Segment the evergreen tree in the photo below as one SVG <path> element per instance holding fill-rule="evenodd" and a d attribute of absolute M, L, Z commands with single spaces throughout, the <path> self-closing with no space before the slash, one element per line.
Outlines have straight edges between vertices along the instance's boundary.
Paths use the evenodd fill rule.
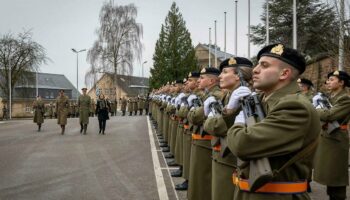
<path fill-rule="evenodd" d="M 338 23 L 334 8 L 333 8 L 326 4 L 316 0 L 297 0 L 297 48 L 306 55 L 313 57 L 321 53 L 328 52 L 328 53 L 332 52 L 337 48 L 338 42 Z M 269 0 L 269 27 L 270 43 L 278 43 L 280 42 L 292 47 L 293 39 L 293 9 L 292 5 L 293 1 L 289 0 Z M 259 45 L 265 45 L 266 37 L 266 3 L 263 4 L 264 11 L 261 17 L 263 24 L 259 24 L 255 26 L 251 26 L 252 32 L 252 43 Z"/>
<path fill-rule="evenodd" d="M 150 82 L 152 88 L 157 88 L 168 81 L 174 81 L 172 80 L 182 79 L 187 76 L 188 73 L 196 69 L 197 61 L 195 56 L 195 52 L 190 35 L 189 31 L 187 29 L 181 13 L 180 14 L 179 9 L 174 1 L 165 20 L 165 24 L 162 28 L 159 38 L 156 44 L 155 51 L 153 58 L 154 62 L 154 69 L 151 70 L 151 75 Z"/>

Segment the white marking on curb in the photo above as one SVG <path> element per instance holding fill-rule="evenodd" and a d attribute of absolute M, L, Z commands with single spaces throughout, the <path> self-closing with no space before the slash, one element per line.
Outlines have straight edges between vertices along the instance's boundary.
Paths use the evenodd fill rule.
<path fill-rule="evenodd" d="M 154 167 L 155 175 L 159 197 L 160 200 L 169 200 L 168 195 L 163 175 L 161 169 L 160 164 L 157 153 L 155 143 L 153 136 L 153 132 L 151 128 L 149 117 L 147 115 L 148 132 L 149 134 L 152 156 L 153 163 Z"/>

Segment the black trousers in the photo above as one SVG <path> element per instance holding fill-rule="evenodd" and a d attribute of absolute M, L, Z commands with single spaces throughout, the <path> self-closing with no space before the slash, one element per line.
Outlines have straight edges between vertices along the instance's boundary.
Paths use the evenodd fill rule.
<path fill-rule="evenodd" d="M 106 120 L 99 120 L 99 126 L 100 130 L 101 130 L 105 131 L 106 125 Z"/>
<path fill-rule="evenodd" d="M 328 194 L 330 198 L 328 199 L 333 200 L 345 200 L 346 198 L 346 186 L 342 186 L 336 187 L 327 186 L 327 194 Z"/>

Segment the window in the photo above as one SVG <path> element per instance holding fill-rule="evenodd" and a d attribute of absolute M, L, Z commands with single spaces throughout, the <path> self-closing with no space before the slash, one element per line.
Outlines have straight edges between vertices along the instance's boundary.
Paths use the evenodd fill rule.
<path fill-rule="evenodd" d="M 28 105 L 26 105 L 25 110 L 26 113 L 28 113 L 32 112 L 32 107 Z"/>

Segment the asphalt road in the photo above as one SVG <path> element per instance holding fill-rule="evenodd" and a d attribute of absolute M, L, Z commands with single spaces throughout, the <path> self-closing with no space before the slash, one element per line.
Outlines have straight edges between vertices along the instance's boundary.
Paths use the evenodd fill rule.
<path fill-rule="evenodd" d="M 106 135 L 98 135 L 98 123 L 96 117 L 90 119 L 87 136 L 79 133 L 80 127 L 76 118 L 69 118 L 65 135 L 60 135 L 60 128 L 56 123 L 56 119 L 46 119 L 41 132 L 37 132 L 37 126 L 30 120 L 17 120 L 0 122 L 0 200 L 49 200 L 71 200 L 98 200 L 102 199 L 133 200 L 179 200 L 186 199 L 186 192 L 175 192 L 173 188 L 175 184 L 183 182 L 183 178 L 170 178 L 169 172 L 175 168 L 168 168 L 159 147 L 153 128 L 145 116 L 116 116 L 107 121 Z M 313 182 L 312 199 L 323 200 L 327 199 L 324 187 Z M 350 188 L 347 195 L 350 196 Z"/>

